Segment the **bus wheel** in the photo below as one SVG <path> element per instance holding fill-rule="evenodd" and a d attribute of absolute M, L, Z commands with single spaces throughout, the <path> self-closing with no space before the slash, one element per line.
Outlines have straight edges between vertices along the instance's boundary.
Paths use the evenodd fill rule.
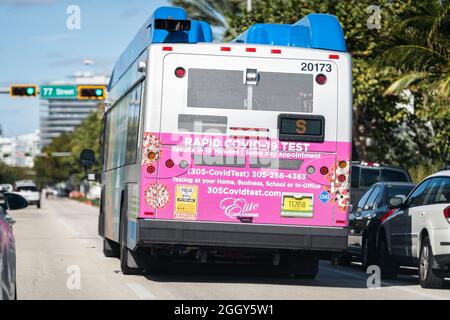
<path fill-rule="evenodd" d="M 127 233 L 126 235 L 127 229 L 127 221 L 125 209 L 127 206 L 123 204 L 121 211 L 120 235 L 119 239 L 120 247 L 120 260 L 121 270 L 124 275 L 136 275 L 141 274 L 143 270 L 139 266 L 137 260 L 139 256 L 139 251 L 134 252 L 129 249 L 126 245 Z"/>
<path fill-rule="evenodd" d="M 317 276 L 319 269 L 319 258 L 317 254 L 311 253 L 286 253 L 281 256 L 282 273 L 292 278 L 307 279 L 313 279 Z"/>
<path fill-rule="evenodd" d="M 106 238 L 104 238 L 103 241 L 103 252 L 105 257 L 120 258 L 120 248 L 119 244 L 113 241 Z"/>

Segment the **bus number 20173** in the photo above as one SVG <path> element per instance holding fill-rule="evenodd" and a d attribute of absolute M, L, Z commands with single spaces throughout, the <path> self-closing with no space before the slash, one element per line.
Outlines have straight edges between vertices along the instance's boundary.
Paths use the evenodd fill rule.
<path fill-rule="evenodd" d="M 313 72 L 332 72 L 332 66 L 331 64 L 319 63 L 310 63 L 302 62 L 301 65 L 301 69 L 302 71 Z"/>

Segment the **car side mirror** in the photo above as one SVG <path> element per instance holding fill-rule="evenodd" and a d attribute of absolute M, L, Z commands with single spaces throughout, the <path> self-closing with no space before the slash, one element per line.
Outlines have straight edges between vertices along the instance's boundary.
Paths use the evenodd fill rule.
<path fill-rule="evenodd" d="M 28 207 L 28 202 L 25 198 L 20 195 L 13 193 L 5 193 L 4 195 L 4 199 L 5 205 L 7 210 L 19 210 Z"/>
<path fill-rule="evenodd" d="M 85 169 L 88 169 L 92 167 L 95 163 L 95 153 L 93 150 L 89 149 L 84 149 L 80 154 L 80 161 L 82 165 Z"/>
<path fill-rule="evenodd" d="M 349 213 L 353 213 L 354 211 L 354 206 L 351 204 L 350 203 L 348 210 Z"/>
<path fill-rule="evenodd" d="M 401 207 L 404 203 L 405 202 L 404 198 L 397 196 L 396 196 L 389 199 L 389 207 L 392 209 L 397 209 Z"/>

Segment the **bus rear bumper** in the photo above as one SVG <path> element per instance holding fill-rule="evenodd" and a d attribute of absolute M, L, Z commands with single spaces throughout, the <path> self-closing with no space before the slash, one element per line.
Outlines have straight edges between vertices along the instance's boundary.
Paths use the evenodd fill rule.
<path fill-rule="evenodd" d="M 327 251 L 341 251 L 347 249 L 347 243 L 348 232 L 347 228 L 304 227 L 265 225 L 217 223 L 138 219 L 138 244 L 145 246 L 159 244 L 228 247 L 245 248 L 278 249 L 308 250 Z"/>

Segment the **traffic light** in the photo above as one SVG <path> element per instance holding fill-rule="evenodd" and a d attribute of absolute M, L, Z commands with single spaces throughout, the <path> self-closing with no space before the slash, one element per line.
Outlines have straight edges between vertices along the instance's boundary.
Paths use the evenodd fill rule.
<path fill-rule="evenodd" d="M 36 85 L 14 85 L 10 86 L 10 96 L 15 97 L 36 97 L 38 93 L 38 90 Z"/>
<path fill-rule="evenodd" d="M 78 99 L 81 100 L 105 100 L 106 98 L 106 87 L 104 86 L 78 86 Z"/>

